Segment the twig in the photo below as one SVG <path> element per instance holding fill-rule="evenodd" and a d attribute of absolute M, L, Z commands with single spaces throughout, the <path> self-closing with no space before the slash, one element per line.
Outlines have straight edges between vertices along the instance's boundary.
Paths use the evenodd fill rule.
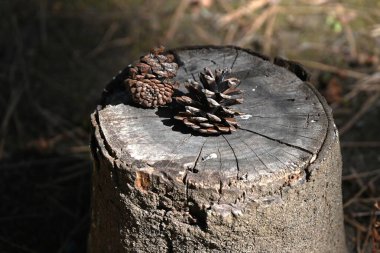
<path fill-rule="evenodd" d="M 343 69 L 338 67 L 333 66 L 317 62 L 308 60 L 296 60 L 307 67 L 320 70 L 338 74 L 344 76 L 346 76 L 358 79 L 364 78 L 369 76 L 368 75 L 364 73 L 359 72 L 347 69 Z"/>
<path fill-rule="evenodd" d="M 11 90 L 10 103 L 9 101 L 8 106 L 3 118 L 1 126 L 1 135 L 4 136 L 6 135 L 6 131 L 10 120 L 16 108 L 19 103 L 21 98 L 24 91 L 24 89 L 23 88 L 19 89 L 15 88 Z"/>
<path fill-rule="evenodd" d="M 356 97 L 357 94 L 362 91 L 380 91 L 380 72 L 376 72 L 370 76 L 367 76 L 364 78 L 355 83 L 354 88 L 343 97 L 343 100 L 347 101 L 352 99 L 352 98 Z"/>
<path fill-rule="evenodd" d="M 258 16 L 253 23 L 249 29 L 245 33 L 245 35 L 238 43 L 239 46 L 243 46 L 251 42 L 254 37 L 256 36 L 256 32 L 265 22 L 265 21 L 273 15 L 279 12 L 280 10 L 281 9 L 277 6 L 273 5 Z"/>
<path fill-rule="evenodd" d="M 27 160 L 23 160 L 15 162 L 9 163 L 3 163 L 0 168 L 0 171 L 7 170 L 19 169 L 23 168 L 28 169 L 31 167 L 34 167 L 43 166 L 47 164 L 62 163 L 73 161 L 72 159 L 76 158 L 76 156 L 65 155 L 65 156 L 39 159 Z M 72 168 L 73 166 L 77 166 L 77 164 L 74 164 L 76 165 L 65 167 L 64 169 Z"/>
<path fill-rule="evenodd" d="M 355 218 L 366 217 L 373 215 L 378 216 L 380 215 L 380 211 L 375 211 L 377 212 L 358 212 L 350 214 Z"/>
<path fill-rule="evenodd" d="M 211 44 L 217 45 L 220 44 L 220 39 L 219 39 L 215 37 L 211 36 L 209 32 L 205 31 L 203 27 L 198 25 L 195 25 L 195 31 L 198 37 L 206 42 L 206 43 Z"/>
<path fill-rule="evenodd" d="M 367 99 L 358 112 L 352 117 L 350 119 L 344 126 L 339 129 L 339 132 L 340 136 L 341 136 L 350 130 L 361 117 L 368 111 L 377 100 L 379 98 L 380 92 L 377 92 Z"/>
<path fill-rule="evenodd" d="M 371 236 L 374 223 L 376 220 L 376 212 L 373 210 L 372 209 L 369 227 L 363 244 L 362 251 L 364 253 L 366 249 L 369 242 L 370 236 Z M 378 213 L 380 214 L 380 210 Z"/>
<path fill-rule="evenodd" d="M 364 187 L 365 183 L 364 185 L 362 178 L 357 176 L 357 171 L 353 168 L 351 166 L 350 171 L 353 173 L 350 175 L 353 175 L 355 179 L 355 181 L 357 182 L 357 186 L 358 184 L 361 188 Z"/>
<path fill-rule="evenodd" d="M 113 22 L 109 27 L 105 33 L 101 40 L 98 44 L 95 49 L 94 49 L 86 56 L 89 57 L 93 57 L 97 55 L 101 52 L 105 50 L 106 46 L 106 45 L 111 39 L 115 33 L 118 29 L 119 28 L 119 24 L 117 22 Z"/>
<path fill-rule="evenodd" d="M 77 225 L 73 227 L 73 228 L 68 234 L 65 240 L 62 244 L 61 248 L 56 252 L 58 253 L 63 253 L 72 236 L 76 233 L 88 222 L 89 218 L 89 213 L 87 213 L 77 224 Z"/>
<path fill-rule="evenodd" d="M 264 35 L 264 37 L 265 41 L 263 50 L 265 55 L 270 55 L 271 51 L 273 36 L 274 29 L 275 23 L 277 17 L 277 13 L 275 12 L 269 19 L 269 21 L 268 21 Z"/>
<path fill-rule="evenodd" d="M 13 221 L 17 220 L 30 219 L 36 218 L 37 219 L 43 219 L 45 218 L 50 214 L 46 213 L 40 213 L 36 214 L 30 214 L 18 215 L 4 216 L 0 217 L 0 223 L 5 222 Z"/>
<path fill-rule="evenodd" d="M 354 219 L 351 219 L 349 216 L 345 215 L 344 216 L 344 221 L 349 224 L 353 227 L 360 231 L 365 233 L 366 231 L 367 233 L 367 228 L 365 227 L 360 223 Z"/>
<path fill-rule="evenodd" d="M 224 26 L 232 21 L 236 19 L 239 19 L 241 16 L 252 13 L 256 10 L 266 5 L 266 4 L 270 2 L 267 0 L 258 0 L 254 1 L 251 1 L 249 4 L 242 6 L 236 10 L 221 17 L 218 22 L 221 26 Z"/>
<path fill-rule="evenodd" d="M 235 24 L 231 24 L 228 28 L 224 38 L 223 40 L 223 44 L 232 44 L 234 40 L 236 34 L 238 30 L 238 26 Z"/>
<path fill-rule="evenodd" d="M 361 236 L 361 231 L 357 230 L 356 241 L 356 250 L 358 253 L 362 253 L 360 248 Z"/>
<path fill-rule="evenodd" d="M 72 123 L 62 118 L 58 115 L 54 113 L 53 113 L 45 108 L 41 107 L 37 102 L 38 101 L 33 101 L 33 106 L 35 106 L 36 111 L 40 113 L 44 118 L 54 126 L 61 130 L 64 134 L 72 139 L 75 143 L 79 145 L 83 144 L 83 142 L 76 132 L 74 127 L 75 127 Z"/>
<path fill-rule="evenodd" d="M 74 146 L 69 148 L 69 152 L 72 153 L 89 153 L 90 151 L 90 149 L 88 145 L 82 145 L 80 146 Z"/>
<path fill-rule="evenodd" d="M 374 182 L 380 178 L 380 174 L 378 174 L 369 181 L 368 184 L 361 188 L 356 194 L 343 204 L 343 208 L 346 208 L 356 201 L 359 196 L 365 192 L 368 188 L 370 183 L 373 182 Z"/>
<path fill-rule="evenodd" d="M 380 25 L 376 25 L 372 28 L 371 32 L 371 36 L 375 38 L 380 36 Z"/>
<path fill-rule="evenodd" d="M 49 183 L 37 185 L 38 188 L 47 188 L 52 185 L 55 185 L 66 182 L 66 181 L 70 181 L 76 178 L 81 177 L 86 174 L 90 173 L 90 170 L 88 169 L 83 169 L 75 171 L 74 172 L 64 176 L 62 176 L 57 179 L 53 181 L 50 181 Z"/>
<path fill-rule="evenodd" d="M 14 248 L 15 249 L 24 251 L 25 252 L 34 253 L 37 252 L 26 247 L 13 242 L 8 240 L 5 238 L 1 236 L 0 237 L 0 242 L 1 242 L 10 246 Z"/>
<path fill-rule="evenodd" d="M 5 142 L 4 138 L 1 138 L 0 141 L 0 159 L 1 161 L 4 156 L 4 152 Z"/>
<path fill-rule="evenodd" d="M 376 253 L 380 252 L 380 218 L 378 219 L 375 215 L 371 221 L 372 229 L 372 252 Z M 376 201 L 373 206 L 373 212 L 376 212 L 380 211 L 380 201 Z"/>
<path fill-rule="evenodd" d="M 180 22 L 181 19 L 183 18 L 186 8 L 189 6 L 190 2 L 189 0 L 181 0 L 175 12 L 171 21 L 171 25 L 168 30 L 165 36 L 165 41 L 169 41 L 172 40 L 179 26 Z"/>
<path fill-rule="evenodd" d="M 22 37 L 19 26 L 17 17 L 15 15 L 11 21 L 13 28 L 15 32 L 15 36 L 16 44 L 18 52 L 18 60 L 20 64 L 23 80 L 23 86 L 19 87 L 12 88 L 11 98 L 8 106 L 2 121 L 0 131 L 0 156 L 4 155 L 3 154 L 3 149 L 5 145 L 5 140 L 4 140 L 8 126 L 9 122 L 17 107 L 25 90 L 27 90 L 30 85 L 30 83 L 27 65 L 23 54 L 24 48 Z M 13 78 L 13 76 L 10 77 Z"/>
<path fill-rule="evenodd" d="M 345 142 L 341 142 L 341 147 L 344 148 L 380 148 L 380 142 L 372 141 L 343 141 Z"/>
<path fill-rule="evenodd" d="M 345 24 L 344 27 L 345 34 L 349 45 L 350 51 L 350 56 L 355 59 L 357 58 L 357 48 L 355 38 L 353 34 L 353 32 L 351 26 L 349 24 Z"/>
<path fill-rule="evenodd" d="M 47 17 L 47 0 L 41 0 L 39 1 L 40 5 L 40 15 L 39 19 L 40 23 L 40 33 L 42 44 L 45 45 L 47 44 L 47 27 L 46 23 Z"/>
<path fill-rule="evenodd" d="M 217 0 L 218 3 L 222 9 L 226 12 L 232 12 L 233 10 L 233 9 L 229 2 L 228 2 L 224 0 Z"/>
<path fill-rule="evenodd" d="M 372 176 L 378 174 L 380 174 L 380 169 L 376 169 L 378 170 L 375 170 L 367 172 L 358 173 L 354 175 L 352 174 L 344 176 L 342 178 L 343 181 L 356 179 L 358 177 L 365 177 Z"/>
<path fill-rule="evenodd" d="M 360 198 L 359 201 L 363 203 L 373 203 L 377 201 L 380 201 L 380 197 L 371 197 L 367 198 Z"/>
<path fill-rule="evenodd" d="M 126 36 L 128 37 L 119 38 L 109 41 L 108 45 L 107 43 L 107 48 L 116 47 L 121 47 L 130 45 L 133 41 L 133 38 L 130 36 Z"/>
<path fill-rule="evenodd" d="M 50 202 L 53 206 L 54 205 L 64 213 L 73 218 L 77 218 L 77 215 L 71 210 L 59 202 L 54 196 L 49 196 L 48 194 L 47 198 Z M 54 208 L 55 210 L 57 209 L 55 208 Z"/>
<path fill-rule="evenodd" d="M 356 14 L 356 11 L 352 10 L 351 10 L 344 5 L 339 3 L 335 4 L 334 12 L 337 16 L 344 29 L 345 36 L 348 42 L 350 51 L 350 57 L 354 58 L 355 60 L 357 57 L 357 47 L 355 38 L 351 27 L 349 23 L 352 18 L 352 16 Z"/>

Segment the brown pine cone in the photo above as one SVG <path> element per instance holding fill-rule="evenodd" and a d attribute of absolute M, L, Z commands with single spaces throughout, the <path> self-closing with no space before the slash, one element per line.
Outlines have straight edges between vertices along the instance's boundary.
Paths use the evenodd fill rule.
<path fill-rule="evenodd" d="M 175 59 L 173 55 L 169 54 L 164 54 L 164 47 L 153 48 L 149 54 L 141 57 L 139 62 L 134 65 L 136 66 L 131 66 L 129 70 L 129 77 L 124 82 L 131 95 L 134 102 L 146 108 L 161 106 L 171 102 L 171 98 L 175 88 L 178 88 L 178 84 L 171 79 L 175 76 L 179 66 L 174 61 Z"/>
<path fill-rule="evenodd" d="M 174 87 L 177 87 L 177 85 L 172 83 L 167 80 L 163 82 L 153 77 L 149 78 L 148 73 L 146 76 L 136 75 L 135 79 L 126 79 L 125 81 L 130 90 L 133 100 L 137 103 L 146 108 L 161 106 L 166 104 L 172 102 L 172 95 L 174 91 Z"/>
<path fill-rule="evenodd" d="M 209 69 L 205 67 L 204 72 L 200 73 L 199 77 L 202 85 L 190 79 L 185 85 L 188 92 L 185 96 L 175 97 L 175 100 L 184 107 L 184 111 L 179 112 L 174 118 L 181 121 L 187 126 L 198 132 L 205 134 L 216 134 L 229 133 L 236 131 L 237 123 L 235 117 L 233 116 L 241 114 L 238 112 L 228 107 L 230 106 L 242 103 L 243 99 L 240 97 L 235 97 L 242 92 L 236 88 L 240 82 L 239 79 L 233 77 L 225 78 L 229 71 L 219 69 L 215 70 L 215 74 Z"/>

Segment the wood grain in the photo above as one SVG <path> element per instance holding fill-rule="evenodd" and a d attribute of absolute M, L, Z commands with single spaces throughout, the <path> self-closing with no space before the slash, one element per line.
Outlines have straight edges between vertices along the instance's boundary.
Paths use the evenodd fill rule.
<path fill-rule="evenodd" d="M 179 50 L 174 52 L 180 65 L 176 79 L 182 83 L 189 79 L 199 80 L 198 75 L 204 67 L 215 68 L 231 68 L 231 76 L 236 76 L 241 80 L 240 89 L 243 90 L 244 103 L 235 107 L 244 115 L 236 117 L 241 128 L 233 134 L 217 136 L 203 136 L 190 132 L 179 123 L 171 119 L 173 113 L 171 108 L 149 109 L 139 108 L 126 104 L 123 95 L 116 92 L 113 96 L 121 99 L 119 104 L 113 99 L 115 105 L 108 105 L 98 111 L 99 122 L 104 138 L 108 142 L 109 148 L 120 160 L 128 162 L 141 161 L 143 167 L 149 166 L 163 172 L 170 171 L 170 175 L 175 178 L 196 173 L 197 184 L 212 183 L 219 185 L 221 180 L 225 182 L 233 180 L 256 181 L 269 176 L 273 181 L 277 176 L 282 177 L 286 174 L 298 173 L 315 159 L 326 135 L 327 121 L 326 114 L 321 103 L 308 83 L 303 81 L 293 73 L 246 51 L 233 48 L 214 48 L 210 48 Z M 211 174 L 218 177 L 209 178 Z"/>

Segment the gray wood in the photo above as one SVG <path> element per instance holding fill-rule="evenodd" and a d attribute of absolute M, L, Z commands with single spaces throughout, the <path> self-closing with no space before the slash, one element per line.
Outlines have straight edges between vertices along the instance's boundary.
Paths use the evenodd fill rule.
<path fill-rule="evenodd" d="M 328 106 L 307 80 L 304 70 L 296 64 L 278 58 L 272 63 L 266 58 L 246 50 L 233 47 L 201 47 L 186 49 L 173 50 L 180 65 L 176 78 L 181 83 L 189 79 L 198 80 L 198 74 L 204 67 L 215 68 L 231 68 L 232 74 L 241 80 L 240 88 L 244 93 L 244 103 L 234 107 L 245 114 L 236 118 L 241 128 L 229 135 L 211 136 L 196 135 L 171 119 L 171 108 L 145 109 L 129 105 L 128 98 L 122 90 L 110 87 L 104 92 L 103 103 L 92 115 L 93 131 L 92 149 L 95 162 L 93 204 L 93 223 L 90 247 L 93 252 L 105 252 L 106 247 L 111 252 L 311 252 L 344 252 L 344 238 L 342 222 L 341 191 L 340 173 L 341 169 L 339 143 Z M 119 75 L 114 82 L 116 88 L 121 79 Z"/>

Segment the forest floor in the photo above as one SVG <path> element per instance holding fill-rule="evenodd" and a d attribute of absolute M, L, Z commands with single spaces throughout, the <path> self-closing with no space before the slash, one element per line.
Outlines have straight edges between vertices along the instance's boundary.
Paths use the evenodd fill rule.
<path fill-rule="evenodd" d="M 343 158 L 343 197 L 347 244 L 350 252 L 372 252 L 380 242 L 380 235 L 376 234 L 375 221 L 380 219 L 380 83 L 380 6 L 378 1 L 351 0 L 343 3 L 331 0 L 294 1 L 268 0 L 244 1 L 214 0 L 149 1 L 95 0 L 67 1 L 60 0 L 18 1 L 0 1 L 0 214 L 0 252 L 57 252 L 64 253 L 85 252 L 90 219 L 91 159 L 89 150 L 90 114 L 95 109 L 103 88 L 115 74 L 154 46 L 164 45 L 168 48 L 189 45 L 213 44 L 217 45 L 230 44 L 246 47 L 271 56 L 277 55 L 301 62 L 313 74 L 312 82 L 326 98 L 333 110 L 335 121 L 339 129 Z"/>

